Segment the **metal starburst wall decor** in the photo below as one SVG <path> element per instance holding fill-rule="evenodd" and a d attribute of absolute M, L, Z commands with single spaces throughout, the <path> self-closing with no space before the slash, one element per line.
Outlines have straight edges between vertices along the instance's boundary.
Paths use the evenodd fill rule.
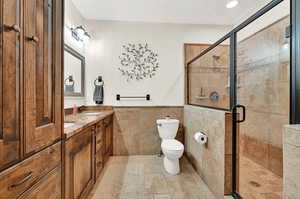
<path fill-rule="evenodd" d="M 122 75 L 127 77 L 127 81 L 134 80 L 141 80 L 149 78 L 151 78 L 156 75 L 157 70 L 159 67 L 158 54 L 149 48 L 148 44 L 129 44 L 121 46 L 123 47 L 123 53 L 119 56 L 121 67 L 117 68 L 121 71 Z"/>

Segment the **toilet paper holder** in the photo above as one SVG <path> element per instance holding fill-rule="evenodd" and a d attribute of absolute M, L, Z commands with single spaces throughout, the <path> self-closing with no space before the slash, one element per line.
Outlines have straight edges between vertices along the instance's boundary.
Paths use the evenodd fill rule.
<path fill-rule="evenodd" d="M 200 144 L 206 144 L 208 140 L 208 139 L 207 135 L 203 132 L 199 131 L 200 132 L 196 132 L 194 136 L 195 141 Z"/>

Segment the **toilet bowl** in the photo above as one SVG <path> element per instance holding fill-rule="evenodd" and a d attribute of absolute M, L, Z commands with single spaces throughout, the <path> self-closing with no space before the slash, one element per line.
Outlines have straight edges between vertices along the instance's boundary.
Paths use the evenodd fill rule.
<path fill-rule="evenodd" d="M 179 126 L 179 120 L 174 119 L 170 119 L 170 117 L 167 117 L 164 119 L 157 120 L 157 124 L 159 135 L 162 140 L 161 147 L 162 151 L 165 156 L 163 162 L 165 170 L 170 174 L 175 175 L 179 173 L 180 171 L 179 160 L 181 156 L 182 156 L 184 151 L 184 147 L 183 144 L 176 140 L 175 139 Z"/>
<path fill-rule="evenodd" d="M 184 151 L 184 145 L 180 142 L 174 139 L 165 139 L 164 141 L 163 139 L 161 146 L 163 153 L 165 156 L 163 161 L 165 170 L 170 174 L 175 175 L 179 173 L 180 173 L 180 169 L 179 160 L 182 156 Z"/>

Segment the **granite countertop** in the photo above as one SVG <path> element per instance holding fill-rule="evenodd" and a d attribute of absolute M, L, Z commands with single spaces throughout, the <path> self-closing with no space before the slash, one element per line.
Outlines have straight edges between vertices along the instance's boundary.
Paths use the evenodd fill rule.
<path fill-rule="evenodd" d="M 82 112 L 75 115 L 67 115 L 66 114 L 64 123 L 73 123 L 75 124 L 69 127 L 65 128 L 64 129 L 64 134 L 66 139 L 67 139 L 80 132 L 81 131 L 85 128 L 93 125 L 97 123 L 107 117 L 113 114 L 115 112 L 112 110 L 105 110 L 103 111 L 98 111 L 96 112 L 100 114 L 94 115 L 88 115 L 88 113 L 94 113 L 90 111 L 86 112 Z"/>

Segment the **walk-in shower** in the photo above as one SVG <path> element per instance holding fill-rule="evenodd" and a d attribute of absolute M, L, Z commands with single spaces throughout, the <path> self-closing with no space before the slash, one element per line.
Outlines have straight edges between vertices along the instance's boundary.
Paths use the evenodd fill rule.
<path fill-rule="evenodd" d="M 237 33 L 237 84 L 240 87 L 236 90 L 237 96 L 237 104 L 241 104 L 246 107 L 246 118 L 245 122 L 239 124 L 238 147 L 238 189 L 239 193 L 246 199 L 251 198 L 255 199 L 266 198 L 282 198 L 283 157 L 282 144 L 282 126 L 289 123 L 289 110 L 290 104 L 289 100 L 290 92 L 290 65 L 289 36 L 284 33 L 291 23 L 288 16 L 267 26 L 255 33 L 248 36 L 248 34 L 253 27 L 258 25 L 256 21 Z M 261 20 L 265 21 L 264 15 Z"/>
<path fill-rule="evenodd" d="M 290 94 L 291 77 L 290 56 L 291 48 L 290 39 L 291 35 L 290 16 L 290 1 L 274 0 L 268 4 L 241 24 L 235 27 L 234 30 L 210 47 L 202 52 L 188 63 L 187 84 L 187 100 L 188 104 L 229 111 L 235 115 L 233 123 L 233 162 L 232 176 L 233 183 L 232 192 L 237 198 L 252 199 L 272 198 L 277 199 L 282 199 L 283 181 L 282 127 L 290 122 Z M 214 100 L 210 97 L 212 92 L 216 92 Z"/>

